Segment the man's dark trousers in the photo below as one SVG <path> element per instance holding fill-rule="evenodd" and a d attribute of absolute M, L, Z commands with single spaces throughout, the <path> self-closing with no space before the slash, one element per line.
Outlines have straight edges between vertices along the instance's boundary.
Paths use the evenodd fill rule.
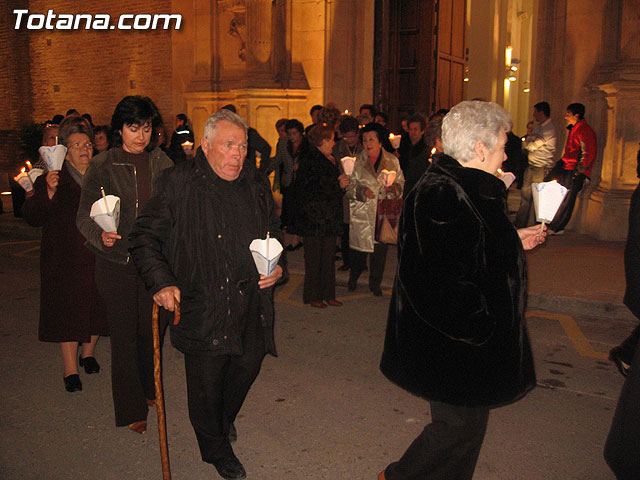
<path fill-rule="evenodd" d="M 246 324 L 242 335 L 243 355 L 230 355 L 210 356 L 185 354 L 185 365 L 188 395 L 189 416 L 197 438 L 203 461 L 212 463 L 221 458 L 234 454 L 228 437 L 230 425 L 234 422 L 250 388 L 260 371 L 261 364 L 266 354 L 265 349 L 264 333 L 257 311 L 257 303 L 258 299 L 254 297 L 246 317 Z"/>

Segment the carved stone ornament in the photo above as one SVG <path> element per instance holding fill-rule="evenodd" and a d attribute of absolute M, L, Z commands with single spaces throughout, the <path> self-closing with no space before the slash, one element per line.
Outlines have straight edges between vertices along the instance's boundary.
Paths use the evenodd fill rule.
<path fill-rule="evenodd" d="M 218 5 L 221 10 L 236 13 L 246 13 L 246 0 L 218 0 Z"/>

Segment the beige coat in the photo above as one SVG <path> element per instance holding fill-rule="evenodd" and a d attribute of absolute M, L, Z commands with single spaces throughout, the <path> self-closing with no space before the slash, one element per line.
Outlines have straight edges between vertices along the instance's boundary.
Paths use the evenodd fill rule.
<path fill-rule="evenodd" d="M 349 241 L 352 249 L 364 252 L 374 252 L 374 242 L 377 205 L 378 199 L 389 198 L 401 198 L 405 180 L 397 158 L 382 148 L 383 157 L 376 173 L 373 166 L 369 160 L 365 151 L 359 152 L 346 192 L 346 196 L 349 200 L 350 214 Z M 384 169 L 397 172 L 396 178 L 391 191 L 386 192 L 382 183 L 378 178 L 378 174 Z M 376 194 L 375 198 L 370 199 L 365 196 L 364 191 L 367 187 Z"/>

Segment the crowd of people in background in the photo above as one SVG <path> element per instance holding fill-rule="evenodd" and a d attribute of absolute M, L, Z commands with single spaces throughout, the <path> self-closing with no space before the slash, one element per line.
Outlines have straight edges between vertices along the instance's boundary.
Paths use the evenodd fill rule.
<path fill-rule="evenodd" d="M 449 370 L 452 377 L 465 370 L 451 352 L 467 355 L 466 346 L 485 342 L 494 335 L 469 321 L 470 332 L 449 330 L 450 325 L 439 324 L 450 317 L 485 314 L 488 307 L 473 303 L 476 291 L 466 291 L 448 260 L 468 261 L 472 272 L 488 268 L 466 254 L 482 244 L 484 261 L 497 264 L 489 291 L 501 282 L 511 286 L 496 293 L 497 311 L 509 303 L 500 298 L 521 299 L 525 288 L 523 251 L 543 243 L 546 231 L 535 226 L 531 184 L 554 179 L 570 189 L 547 233 L 561 235 L 570 219 L 579 192 L 589 182 L 597 154 L 596 135 L 586 122 L 584 105 L 569 104 L 565 118 L 570 131 L 562 156 L 548 102 L 535 103 L 526 135 L 513 134 L 510 116 L 494 103 L 479 101 L 464 102 L 450 110 L 402 116 L 398 130 L 390 131 L 388 115 L 365 103 L 354 116 L 332 104 L 312 106 L 307 127 L 299 118 L 281 118 L 274 124 L 278 137 L 274 150 L 259 132 L 245 123 L 232 103 L 210 116 L 200 147 L 186 114 L 177 114 L 171 135 L 151 98 L 128 95 L 116 105 L 110 125 L 94 125 L 91 115 L 72 109 L 44 123 L 42 146 L 64 145 L 68 151 L 62 169 L 41 174 L 21 210 L 28 224 L 42 227 L 39 340 L 60 343 L 64 369 L 64 388 L 70 392 L 83 390 L 78 367 L 93 375 L 101 370 L 95 354 L 99 336 L 110 335 L 112 392 L 116 424 L 144 434 L 148 409 L 155 405 L 152 357 L 151 309 L 154 301 L 171 311 L 180 298 L 189 306 L 198 284 L 172 285 L 174 271 L 164 278 L 153 270 L 158 264 L 181 270 L 159 245 L 155 250 L 140 238 L 160 238 L 181 250 L 171 234 L 172 227 L 191 239 L 189 225 L 175 225 L 166 203 L 172 196 L 194 209 L 198 199 L 176 195 L 176 182 L 184 181 L 186 190 L 207 197 L 207 188 L 220 188 L 212 208 L 218 219 L 207 228 L 214 237 L 207 245 L 219 244 L 230 256 L 215 261 L 235 263 L 247 246 L 223 243 L 221 219 L 233 220 L 219 205 L 227 202 L 244 217 L 258 216 L 234 234 L 244 242 L 258 234 L 257 223 L 282 241 L 284 249 L 277 272 L 268 276 L 251 276 L 252 263 L 243 257 L 235 286 L 241 297 L 261 298 L 270 287 L 288 281 L 287 254 L 304 248 L 304 303 L 319 309 L 342 306 L 336 295 L 336 261 L 343 260 L 337 270 L 348 273 L 347 291 L 357 290 L 359 277 L 368 270 L 368 290 L 379 297 L 389 243 L 379 235 L 381 201 L 406 202 L 403 211 L 421 211 L 395 228 L 405 237 L 399 248 L 399 264 L 388 327 L 382 369 L 386 376 L 403 388 L 432 400 L 432 414 L 443 430 L 426 429 L 400 460 L 389 465 L 379 478 L 419 478 L 452 452 L 467 460 L 453 462 L 442 478 L 471 478 L 491 408 L 521 398 L 536 382 L 522 311 L 503 311 L 504 338 L 515 339 L 511 353 L 504 342 L 488 353 L 497 368 L 504 363 L 496 351 L 520 360 L 521 371 L 505 372 L 494 384 L 472 385 L 487 372 L 441 386 L 434 378 Z M 190 411 L 205 461 L 213 463 L 224 478 L 243 478 L 243 469 L 226 438 L 236 435 L 233 421 L 247 391 L 229 408 L 234 412 L 213 424 Z M 191 408 L 222 408 L 202 404 L 196 383 L 224 366 L 200 363 L 193 339 L 204 335 L 186 326 L 183 334 Z M 228 296 L 235 309 L 242 304 L 240 341 L 255 346 L 250 375 L 242 388 L 248 389 L 258 373 L 263 355 L 276 352 L 274 344 L 257 342 L 245 316 L 265 313 Z M 117 231 L 105 232 L 90 217 L 91 206 L 106 194 L 120 197 L 120 221 Z M 501 171 L 513 171 L 522 198 L 512 226 L 506 216 L 506 189 L 499 177 Z M 610 353 L 620 372 L 627 376 L 632 357 L 624 344 Z M 427 318 L 434 330 L 427 339 L 412 331 L 408 319 Z M 195 265 L 182 276 L 207 283 L 211 276 Z M 446 365 L 436 376 L 433 372 L 438 349 L 449 348 Z M 430 361 L 400 354 L 419 350 L 430 343 Z M 497 251 L 511 251 L 512 264 L 493 257 Z M 483 228 L 491 223 L 494 233 L 489 244 Z M 157 296 L 152 285 L 175 288 Z M 222 445 L 223 456 L 203 445 Z M 420 379 L 406 372 L 421 368 Z M 273 325 L 273 309 L 263 304 Z M 426 448 L 437 443 L 449 452 Z M 247 289 L 247 283 L 255 280 L 258 290 Z M 640 329 L 630 339 L 634 349 Z M 209 308 L 196 302 L 193 308 Z"/>

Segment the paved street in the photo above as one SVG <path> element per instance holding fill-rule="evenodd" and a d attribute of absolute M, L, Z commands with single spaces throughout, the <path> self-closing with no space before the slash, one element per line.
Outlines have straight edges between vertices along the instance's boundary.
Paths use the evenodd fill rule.
<path fill-rule="evenodd" d="M 374 298 L 367 290 L 365 277 L 354 295 L 347 295 L 344 273 L 338 276 L 338 296 L 346 302 L 343 308 L 314 309 L 301 304 L 301 275 L 293 274 L 289 283 L 276 292 L 278 358 L 268 357 L 236 423 L 239 438 L 234 447 L 252 480 L 371 479 L 389 462 L 398 458 L 429 419 L 428 404 L 390 384 L 378 371 L 389 297 Z M 37 341 L 39 276 L 37 232 L 16 221 L 0 233 L 0 346 L 2 415 L 0 419 L 0 479 L 161 479 L 155 412 L 149 412 L 149 433 L 141 437 L 124 428 L 114 428 L 109 377 L 109 339 L 101 338 L 96 355 L 103 369 L 98 375 L 81 374 L 85 390 L 71 395 L 64 390 L 59 346 Z M 529 310 L 529 324 L 533 340 L 539 386 L 519 403 L 493 411 L 474 479 L 478 480 L 549 479 L 614 480 L 602 457 L 602 450 L 623 379 L 606 359 L 606 352 L 629 333 L 634 323 L 627 318 L 596 319 L 592 317 Z M 164 372 L 170 455 L 174 479 L 219 479 L 212 466 L 202 463 L 188 419 L 182 356 L 167 343 L 164 352 Z M 302 251 L 291 256 L 292 272 L 302 263 Z M 0 222 L 9 222 L 4 214 Z"/>

